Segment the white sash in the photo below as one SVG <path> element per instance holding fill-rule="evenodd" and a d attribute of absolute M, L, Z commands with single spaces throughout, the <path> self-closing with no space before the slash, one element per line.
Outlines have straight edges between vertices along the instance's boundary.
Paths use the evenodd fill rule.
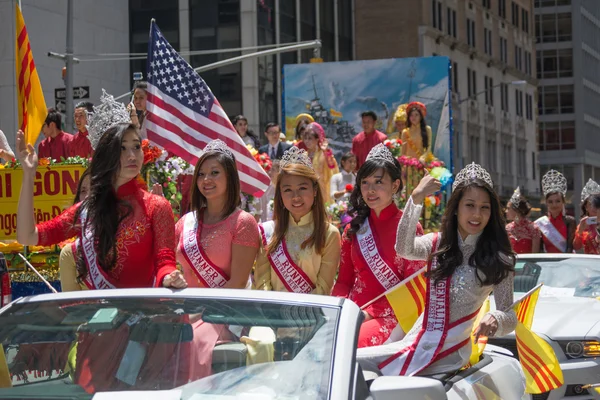
<path fill-rule="evenodd" d="M 82 228 L 82 232 L 81 239 L 77 239 L 75 246 L 81 246 L 82 250 L 88 269 L 88 274 L 83 280 L 86 286 L 90 289 L 115 289 L 116 287 L 109 280 L 102 269 L 97 262 L 97 255 L 94 246 L 94 234 L 90 225 L 86 230 L 87 208 L 82 208 L 80 215 L 80 221 Z"/>
<path fill-rule="evenodd" d="M 567 246 L 567 242 L 560 232 L 556 229 L 547 216 L 543 216 L 536 220 L 535 223 L 538 227 L 542 233 L 554 246 L 562 252 L 566 252 Z"/>
<path fill-rule="evenodd" d="M 282 239 L 275 251 L 271 254 L 268 254 L 268 258 L 273 269 L 289 292 L 300 293 L 311 293 L 315 287 L 311 280 L 301 268 L 294 263 L 287 250 L 285 243 L 285 239 Z M 274 221 L 268 221 L 259 225 L 264 246 L 266 247 L 270 241 L 274 232 Z"/>
<path fill-rule="evenodd" d="M 364 260 L 369 267 L 371 271 L 385 290 L 389 290 L 401 282 L 400 278 L 382 257 L 378 250 L 372 230 L 371 230 L 368 217 L 356 234 L 359 248 Z"/>
<path fill-rule="evenodd" d="M 428 278 L 428 284 L 423 325 L 414 342 L 407 345 L 397 353 L 380 364 L 379 368 L 384 375 L 395 375 L 412 376 L 417 374 L 433 363 L 469 344 L 472 327 L 479 310 L 451 324 L 449 323 L 450 311 L 450 289 L 451 277 L 438 282 Z M 438 264 L 435 258 L 428 265 L 428 272 L 434 270 Z M 438 239 L 436 236 L 433 247 L 436 252 Z"/>
<path fill-rule="evenodd" d="M 222 269 L 210 262 L 204 253 L 202 248 L 198 245 L 198 220 L 195 211 L 184 215 L 184 223 L 181 244 L 183 255 L 197 276 L 204 286 L 212 288 L 219 288 L 224 286 L 229 280 L 229 278 Z"/>

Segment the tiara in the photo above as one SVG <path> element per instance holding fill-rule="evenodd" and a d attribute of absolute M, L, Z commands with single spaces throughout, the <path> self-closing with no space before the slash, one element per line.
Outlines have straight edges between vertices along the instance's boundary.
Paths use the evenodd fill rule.
<path fill-rule="evenodd" d="M 211 152 L 217 152 L 222 153 L 233 160 L 235 160 L 233 153 L 229 148 L 223 141 L 219 139 L 216 139 L 211 141 L 206 145 L 204 149 L 204 153 Z"/>
<path fill-rule="evenodd" d="M 582 203 L 589 197 L 593 195 L 600 194 L 600 185 L 596 182 L 591 179 L 590 178 L 584 187 L 581 193 L 581 201 Z"/>
<path fill-rule="evenodd" d="M 476 163 L 472 162 L 473 163 L 469 164 L 458 173 L 452 186 L 453 191 L 462 184 L 473 180 L 478 179 L 482 180 L 493 190 L 494 185 L 490 175 L 485 169 Z"/>
<path fill-rule="evenodd" d="M 514 191 L 514 192 L 509 201 L 514 207 L 518 207 L 521 201 L 521 193 L 519 185 Z"/>
<path fill-rule="evenodd" d="M 565 196 L 567 192 L 567 181 L 563 174 L 555 170 L 551 169 L 543 176 L 542 181 L 542 190 L 545 196 L 554 193 L 559 193 Z"/>
<path fill-rule="evenodd" d="M 102 89 L 102 94 L 100 98 L 100 105 L 96 106 L 93 106 L 94 112 L 92 113 L 87 113 L 88 124 L 85 126 L 88 131 L 88 135 L 92 148 L 95 150 L 103 134 L 110 128 L 121 123 L 131 123 L 131 117 L 125 106 L 121 103 L 115 101 L 114 97 Z"/>
<path fill-rule="evenodd" d="M 380 143 L 372 148 L 369 152 L 366 158 L 366 161 L 372 160 L 382 160 L 390 163 L 395 166 L 394 158 L 390 150 L 382 143 Z"/>
<path fill-rule="evenodd" d="M 299 164 L 304 165 L 310 168 L 313 168 L 312 163 L 306 151 L 293 146 L 286 151 L 285 151 L 280 161 L 280 168 L 283 168 L 291 164 Z"/>

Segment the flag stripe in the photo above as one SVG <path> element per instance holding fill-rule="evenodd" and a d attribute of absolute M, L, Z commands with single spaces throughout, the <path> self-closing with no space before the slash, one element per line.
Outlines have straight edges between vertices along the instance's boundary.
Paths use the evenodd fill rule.
<path fill-rule="evenodd" d="M 518 318 L 519 322 L 524 323 L 524 318 L 527 312 L 528 307 L 532 296 L 528 296 L 524 301 L 520 303 L 518 311 Z"/>
<path fill-rule="evenodd" d="M 169 150 L 170 150 L 170 146 L 177 146 L 180 154 L 185 152 L 189 158 L 195 158 L 194 164 L 197 161 L 198 157 L 188 151 L 190 149 L 189 145 L 187 148 L 178 146 L 175 142 L 168 138 L 175 136 L 172 132 L 149 121 L 147 127 L 148 131 L 153 130 L 157 135 L 153 140 L 156 144 Z M 262 186 L 262 183 L 250 175 L 241 170 L 237 170 L 241 181 L 242 190 L 247 193 L 254 188 Z M 247 182 L 249 186 L 245 188 L 245 182 Z M 182 138 L 176 137 L 180 140 Z"/>
<path fill-rule="evenodd" d="M 530 365 L 528 361 L 524 358 L 520 358 L 520 362 L 521 366 L 525 369 L 526 373 L 526 375 L 529 375 L 530 379 L 533 379 L 533 383 L 537 386 L 539 394 L 540 393 L 541 393 L 549 391 L 545 386 L 539 379 L 537 376 L 536 369 L 534 366 Z M 529 381 L 528 384 L 532 384 Z"/>
<path fill-rule="evenodd" d="M 522 358 L 532 366 L 535 372 L 532 375 L 532 377 L 543 391 L 548 391 L 554 388 L 551 381 L 548 375 L 545 370 L 545 363 L 538 364 L 530 351 L 524 350 L 527 348 L 522 341 L 517 341 L 517 347 L 519 351 L 519 357 Z M 542 386 L 540 386 L 540 381 L 537 381 L 541 378 L 543 379 Z"/>
<path fill-rule="evenodd" d="M 517 344 L 519 345 L 532 357 L 541 365 L 541 369 L 545 370 L 548 376 L 553 382 L 557 387 L 561 386 L 560 380 L 558 379 L 548 367 L 547 363 L 546 363 L 533 351 L 526 345 L 524 341 L 517 338 Z"/>
<path fill-rule="evenodd" d="M 25 73 L 27 68 L 28 62 L 29 57 L 31 54 L 30 44 L 28 42 L 26 51 L 21 60 L 21 63 L 19 77 L 19 86 L 20 90 L 23 90 L 24 86 L 25 77 Z"/>
<path fill-rule="evenodd" d="M 412 282 L 407 282 L 406 286 L 414 300 L 414 302 L 417 307 L 417 311 L 419 315 L 423 312 L 423 305 L 420 301 Z"/>

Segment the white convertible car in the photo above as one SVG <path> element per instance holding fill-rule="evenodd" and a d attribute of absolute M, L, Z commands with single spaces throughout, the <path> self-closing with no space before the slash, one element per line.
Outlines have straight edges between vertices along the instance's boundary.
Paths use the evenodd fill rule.
<path fill-rule="evenodd" d="M 359 399 L 521 399 L 525 390 L 520 365 L 505 350 L 491 346 L 474 367 L 455 374 L 430 377 L 371 377 L 363 372 L 355 361 L 357 336 L 363 314 L 353 302 L 333 297 L 259 291 L 212 289 L 188 289 L 176 292 L 164 289 L 90 291 L 40 295 L 17 300 L 0 310 L 0 342 L 4 348 L 5 362 L 0 356 L 0 385 L 12 380 L 12 387 L 0 389 L 0 399 L 175 399 L 179 400 L 226 399 Z M 190 359 L 204 355 L 212 350 L 212 368 L 191 372 Z M 227 324 L 229 328 L 215 346 L 201 347 L 200 342 L 215 342 L 217 336 L 209 336 L 214 325 Z M 271 341 L 265 341 L 265 333 L 270 333 Z M 252 332 L 262 332 L 262 340 Z"/>
<path fill-rule="evenodd" d="M 539 283 L 543 283 L 533 321 L 532 330 L 549 343 L 553 348 L 560 363 L 565 381 L 563 386 L 550 392 L 532 396 L 534 400 L 573 399 L 600 399 L 600 395 L 583 388 L 586 384 L 600 384 L 600 300 L 600 256 L 571 254 L 530 254 L 518 256 L 515 281 L 515 299 L 519 298 Z M 490 339 L 488 343 L 503 347 L 517 355 L 514 333 L 498 339 Z"/>

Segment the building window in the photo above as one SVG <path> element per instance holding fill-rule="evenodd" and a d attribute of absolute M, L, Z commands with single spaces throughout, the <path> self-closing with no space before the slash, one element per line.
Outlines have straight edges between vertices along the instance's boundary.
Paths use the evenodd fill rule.
<path fill-rule="evenodd" d="M 503 161 L 502 170 L 505 175 L 512 175 L 512 145 L 508 144 L 503 144 L 503 150 L 502 159 Z"/>
<path fill-rule="evenodd" d="M 506 0 L 498 0 L 498 14 L 500 18 L 506 19 Z"/>
<path fill-rule="evenodd" d="M 491 8 L 491 0 L 482 0 L 482 4 L 484 8 L 489 9 Z"/>
<path fill-rule="evenodd" d="M 453 62 L 452 65 L 452 80 L 451 85 L 452 83 L 452 88 L 453 92 L 458 93 L 458 67 L 456 62 Z"/>
<path fill-rule="evenodd" d="M 276 79 L 276 71 L 275 56 L 258 57 L 258 59 L 259 111 L 259 126 L 264 127 L 268 122 L 277 120 L 277 100 L 275 83 Z M 257 9 L 258 45 L 269 45 L 275 43 L 275 23 L 274 18 L 271 18 L 271 14 L 274 7 L 274 0 L 267 0 L 260 4 Z"/>
<path fill-rule="evenodd" d="M 515 45 L 514 51 L 515 61 L 515 68 L 521 71 L 523 66 L 522 63 L 522 48 L 519 46 Z"/>
<path fill-rule="evenodd" d="M 533 95 L 527 94 L 525 94 L 525 102 L 526 114 L 526 118 L 529 120 L 533 120 Z"/>
<path fill-rule="evenodd" d="M 534 152 L 532 152 L 532 177 L 535 181 L 536 177 L 536 166 L 537 168 L 536 161 L 536 153 Z"/>
<path fill-rule="evenodd" d="M 551 42 L 570 41 L 572 40 L 572 18 L 570 13 L 550 13 L 546 14 L 535 15 L 536 35 L 539 41 L 543 43 Z"/>
<path fill-rule="evenodd" d="M 339 47 L 339 61 L 347 61 L 353 59 L 353 51 L 354 45 L 352 40 L 353 30 L 352 2 L 344 1 L 338 1 L 338 13 L 339 35 L 338 39 Z M 288 2 L 288 7 L 296 9 L 294 2 L 288 1 L 280 1 L 280 6 Z M 291 25 L 295 27 L 295 22 Z"/>
<path fill-rule="evenodd" d="M 558 114 L 566 114 L 574 112 L 574 85 L 549 85 L 547 86 L 541 86 L 538 88 L 539 102 L 538 100 L 539 111 L 541 115 Z"/>
<path fill-rule="evenodd" d="M 511 13 L 512 19 L 512 23 L 515 27 L 519 28 L 519 6 L 513 0 L 512 4 Z"/>
<path fill-rule="evenodd" d="M 470 158 L 473 162 L 478 163 L 480 163 L 480 156 L 479 141 L 479 137 L 472 135 L 470 135 L 469 149 L 470 153 Z"/>
<path fill-rule="evenodd" d="M 432 23 L 433 27 L 441 31 L 443 30 L 442 21 L 443 17 L 442 10 L 442 3 L 437 0 L 432 0 Z"/>
<path fill-rule="evenodd" d="M 456 11 L 449 7 L 447 7 L 447 21 L 446 25 L 447 29 L 447 34 L 455 38 L 457 38 L 456 14 Z"/>
<path fill-rule="evenodd" d="M 560 121 L 558 122 L 540 122 L 539 127 L 539 139 L 538 143 L 540 151 L 563 150 L 575 149 L 575 121 Z"/>
<path fill-rule="evenodd" d="M 296 31 L 296 11 L 295 4 L 290 2 L 280 2 L 280 43 L 288 43 L 297 42 Z M 297 63 L 297 52 L 286 52 L 280 54 L 281 65 L 293 64 Z M 342 42 L 340 38 L 340 52 L 341 54 Z"/>
<path fill-rule="evenodd" d="M 526 150 L 524 149 L 517 149 L 517 176 L 520 177 L 525 177 L 527 176 L 526 165 Z"/>
<path fill-rule="evenodd" d="M 301 38 L 301 41 L 307 41 L 314 40 L 316 36 L 316 7 L 315 0 L 305 0 L 300 3 Z M 312 49 L 301 50 L 301 62 L 308 63 L 314 54 Z M 269 0 L 272 4 L 274 0 Z M 266 3 L 262 1 L 258 3 Z"/>
<path fill-rule="evenodd" d="M 475 26 L 475 21 L 469 18 L 467 18 L 467 42 L 469 46 L 475 48 L 476 46 L 476 41 L 475 39 L 476 35 Z"/>
<path fill-rule="evenodd" d="M 503 37 L 500 37 L 500 58 L 502 62 L 506 64 L 508 63 L 507 50 L 507 39 Z"/>
<path fill-rule="evenodd" d="M 493 56 L 492 49 L 492 32 L 490 29 L 484 28 L 484 50 L 485 54 L 487 54 L 491 56 Z"/>
<path fill-rule="evenodd" d="M 468 93 L 468 97 L 476 96 L 477 92 L 476 71 L 469 68 L 467 68 Z"/>
<path fill-rule="evenodd" d="M 501 102 L 501 110 L 507 112 L 509 112 L 508 99 L 508 84 L 504 83 L 503 82 L 500 86 Z"/>
<path fill-rule="evenodd" d="M 527 75 L 532 76 L 532 57 L 530 52 L 526 51 L 525 52 L 525 72 Z"/>
<path fill-rule="evenodd" d="M 516 89 L 515 92 L 515 97 L 516 115 L 522 117 L 523 117 L 523 92 L 520 90 Z"/>
<path fill-rule="evenodd" d="M 335 61 L 335 40 L 336 40 L 334 32 L 334 3 L 331 1 L 322 1 L 319 3 L 320 11 L 320 26 L 322 46 L 321 49 L 321 57 L 326 62 Z"/>
<path fill-rule="evenodd" d="M 492 77 L 484 76 L 484 80 L 485 100 L 485 104 L 490 106 L 494 106 L 494 91 L 493 93 L 494 86 Z"/>
<path fill-rule="evenodd" d="M 529 12 L 524 9 L 522 11 L 522 29 L 525 33 L 529 33 Z"/>
<path fill-rule="evenodd" d="M 537 50 L 538 66 L 538 78 L 542 79 L 572 77 L 573 75 L 573 51 L 571 47 L 567 49 L 553 50 Z"/>
<path fill-rule="evenodd" d="M 496 145 L 496 141 L 488 138 L 487 143 L 487 165 L 490 172 L 497 172 L 497 166 Z"/>

